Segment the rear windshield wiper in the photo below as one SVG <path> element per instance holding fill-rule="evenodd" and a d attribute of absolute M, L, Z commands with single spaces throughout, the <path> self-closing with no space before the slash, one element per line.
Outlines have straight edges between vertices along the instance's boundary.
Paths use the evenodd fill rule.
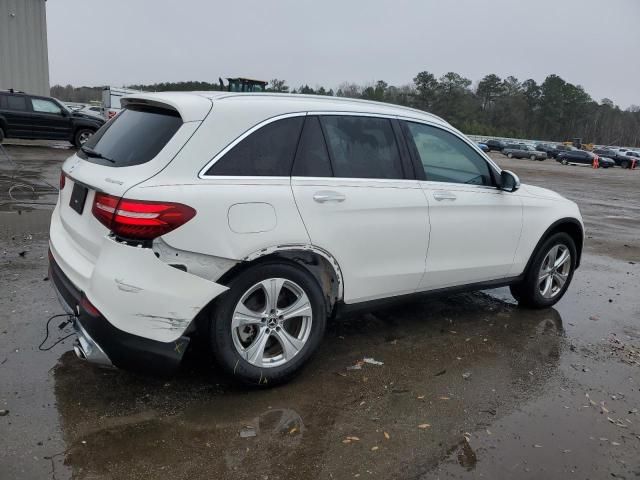
<path fill-rule="evenodd" d="M 82 146 L 81 149 L 86 155 L 90 157 L 102 159 L 108 161 L 112 163 L 116 163 L 114 159 L 109 158 L 87 146 Z"/>

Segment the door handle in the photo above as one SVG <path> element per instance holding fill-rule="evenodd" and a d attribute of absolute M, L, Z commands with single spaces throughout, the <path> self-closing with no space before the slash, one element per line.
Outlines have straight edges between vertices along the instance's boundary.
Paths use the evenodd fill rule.
<path fill-rule="evenodd" d="M 318 191 L 313 196 L 314 201 L 319 203 L 334 202 L 342 202 L 346 199 L 345 195 L 334 191 Z"/>
<path fill-rule="evenodd" d="M 454 193 L 447 191 L 437 191 L 433 193 L 433 196 L 436 201 L 449 200 L 456 201 L 457 197 Z"/>

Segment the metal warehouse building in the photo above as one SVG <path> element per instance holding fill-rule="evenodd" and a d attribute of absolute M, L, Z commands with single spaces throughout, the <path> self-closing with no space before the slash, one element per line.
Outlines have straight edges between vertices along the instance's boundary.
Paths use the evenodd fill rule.
<path fill-rule="evenodd" d="M 46 0 L 0 0 L 0 89 L 7 89 L 11 88 L 34 94 L 49 95 L 49 75 L 46 18 Z"/>

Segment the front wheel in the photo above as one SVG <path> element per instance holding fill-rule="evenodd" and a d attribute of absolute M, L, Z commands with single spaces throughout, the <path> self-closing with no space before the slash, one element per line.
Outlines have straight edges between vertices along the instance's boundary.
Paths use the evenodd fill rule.
<path fill-rule="evenodd" d="M 81 128 L 76 132 L 74 136 L 73 143 L 78 149 L 94 134 L 94 130 Z"/>
<path fill-rule="evenodd" d="M 511 159 L 512 157 L 513 159 L 513 154 L 509 152 L 507 155 L 507 157 Z"/>
<path fill-rule="evenodd" d="M 531 155 L 530 158 L 530 160 L 534 161 L 538 158 L 534 155 Z"/>
<path fill-rule="evenodd" d="M 301 369 L 318 347 L 324 333 L 327 314 L 322 290 L 314 277 L 303 267 L 286 263 L 264 263 L 248 269 L 237 276 L 229 283 L 229 289 L 217 302 L 212 320 L 211 341 L 216 360 L 227 373 L 243 383 L 265 387 L 285 382 Z"/>
<path fill-rule="evenodd" d="M 535 252 L 533 260 L 526 272 L 523 281 L 510 287 L 513 295 L 521 306 L 533 308 L 546 308 L 555 304 L 565 293 L 572 279 L 576 263 L 577 253 L 574 241 L 568 234 L 561 232 L 553 235 L 543 243 L 541 247 Z"/>

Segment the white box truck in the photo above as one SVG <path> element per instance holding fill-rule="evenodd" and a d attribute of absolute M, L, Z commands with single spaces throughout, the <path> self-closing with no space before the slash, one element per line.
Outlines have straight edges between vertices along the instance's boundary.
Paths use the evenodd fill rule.
<path fill-rule="evenodd" d="M 142 93 L 138 90 L 128 89 L 127 88 L 111 87 L 108 86 L 103 88 L 102 95 L 102 111 L 106 120 L 109 120 L 115 116 L 121 109 L 120 99 L 127 95 L 135 93 Z"/>

